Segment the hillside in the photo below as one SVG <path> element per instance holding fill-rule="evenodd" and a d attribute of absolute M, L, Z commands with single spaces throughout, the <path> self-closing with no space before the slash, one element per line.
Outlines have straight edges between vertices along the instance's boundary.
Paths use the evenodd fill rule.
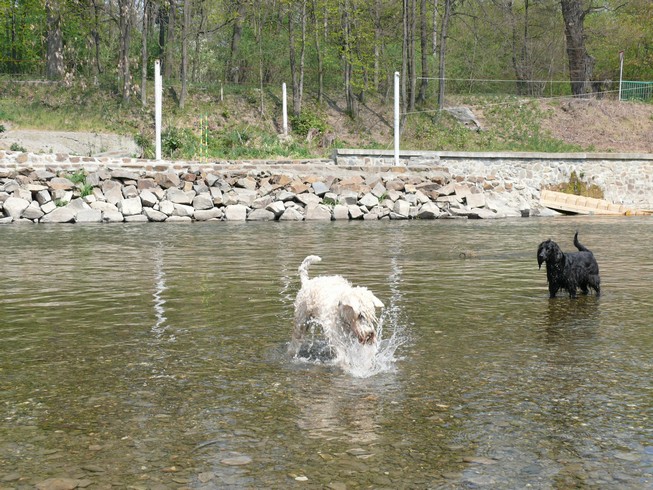
<path fill-rule="evenodd" d="M 482 151 L 606 152 L 653 153 L 653 104 L 605 99 L 597 100 L 495 98 L 471 96 L 449 98 L 449 106 L 464 107 L 471 110 L 478 124 L 463 124 L 447 113 L 440 115 L 428 105 L 405 117 L 401 145 L 404 150 Z M 164 157 L 172 159 L 192 159 L 202 155 L 213 159 L 294 158 L 322 157 L 329 155 L 334 147 L 391 149 L 393 144 L 392 103 L 378 99 L 360 105 L 358 118 L 351 118 L 337 101 L 330 100 L 319 106 L 307 96 L 301 119 L 290 118 L 293 130 L 289 138 L 278 138 L 281 128 L 280 100 L 271 94 L 263 96 L 264 113 L 260 114 L 261 96 L 255 92 L 232 94 L 219 101 L 209 94 L 194 94 L 185 111 L 179 110 L 169 98 L 164 107 Z M 153 157 L 153 116 L 150 108 L 130 107 L 126 109 L 106 94 L 80 94 L 70 90 L 46 91 L 36 87 L 9 88 L 4 86 L 0 103 L 0 149 L 91 155 L 104 154 Z M 209 130 L 208 146 L 202 147 L 201 127 Z"/>

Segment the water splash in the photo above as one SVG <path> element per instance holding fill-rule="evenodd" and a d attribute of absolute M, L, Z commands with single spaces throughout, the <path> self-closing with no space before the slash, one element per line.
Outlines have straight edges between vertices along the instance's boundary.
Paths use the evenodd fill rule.
<path fill-rule="evenodd" d="M 373 344 L 362 344 L 354 337 L 337 340 L 330 336 L 326 335 L 321 325 L 315 324 L 310 326 L 304 343 L 295 357 L 295 361 L 311 364 L 335 366 L 355 378 L 367 378 L 381 373 L 394 372 L 396 368 L 396 355 L 397 349 L 409 340 L 402 325 L 394 321 L 399 318 L 398 305 L 391 304 L 381 315 L 376 331 L 377 337 L 377 342 Z M 384 338 L 384 326 L 388 326 L 391 332 L 388 338 Z"/>
<path fill-rule="evenodd" d="M 387 339 L 383 337 L 383 329 L 386 317 L 382 314 L 377 330 L 377 342 L 373 344 L 361 344 L 357 339 L 352 337 L 340 342 L 328 341 L 320 326 L 312 326 L 309 330 L 306 340 L 295 357 L 295 361 L 309 364 L 333 366 L 356 378 L 366 378 L 382 373 L 395 371 L 397 359 L 395 355 L 398 348 L 408 340 L 400 326 L 393 325 L 391 334 Z"/>

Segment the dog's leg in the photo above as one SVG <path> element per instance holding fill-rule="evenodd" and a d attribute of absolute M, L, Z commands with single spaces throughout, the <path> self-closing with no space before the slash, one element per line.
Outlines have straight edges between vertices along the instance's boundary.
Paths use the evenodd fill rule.
<path fill-rule="evenodd" d="M 600 296 L 600 277 L 597 275 L 591 275 L 589 278 L 589 285 L 593 290 L 594 288 L 596 296 Z"/>
<path fill-rule="evenodd" d="M 569 294 L 569 297 L 573 299 L 577 298 L 577 285 L 575 281 L 571 280 L 569 280 L 567 285 L 566 288 Z"/>
<path fill-rule="evenodd" d="M 294 321 L 294 327 L 292 333 L 291 341 L 288 348 L 288 353 L 293 356 L 297 355 L 301 347 L 302 342 L 306 335 L 310 318 L 309 319 L 308 313 L 303 305 L 296 306 Z"/>

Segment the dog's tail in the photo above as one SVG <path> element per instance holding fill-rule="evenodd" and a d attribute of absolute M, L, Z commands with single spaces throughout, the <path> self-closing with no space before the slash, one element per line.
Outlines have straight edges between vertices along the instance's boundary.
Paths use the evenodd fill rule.
<path fill-rule="evenodd" d="M 310 255 L 304 259 L 302 263 L 298 269 L 299 274 L 302 285 L 309 280 L 308 274 L 308 270 L 309 266 L 317 262 L 321 262 L 321 257 L 314 255 Z"/>
<path fill-rule="evenodd" d="M 574 244 L 579 251 L 590 252 L 591 254 L 591 251 L 579 242 L 578 237 L 578 232 L 577 230 L 574 236 Z"/>

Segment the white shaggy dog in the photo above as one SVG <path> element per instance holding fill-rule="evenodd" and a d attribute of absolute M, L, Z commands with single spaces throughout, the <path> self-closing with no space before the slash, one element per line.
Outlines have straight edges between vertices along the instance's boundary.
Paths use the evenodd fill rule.
<path fill-rule="evenodd" d="M 308 278 L 308 269 L 311 264 L 321 261 L 320 257 L 312 255 L 305 258 L 298 270 L 301 281 L 301 288 L 295 300 L 295 319 L 292 340 L 289 346 L 289 353 L 297 356 L 311 321 L 320 324 L 330 345 L 336 348 L 345 345 L 346 341 L 357 340 L 362 344 L 375 344 L 377 323 L 376 308 L 383 308 L 383 304 L 371 291 L 364 287 L 355 287 L 342 276 L 319 276 L 312 279 Z"/>

